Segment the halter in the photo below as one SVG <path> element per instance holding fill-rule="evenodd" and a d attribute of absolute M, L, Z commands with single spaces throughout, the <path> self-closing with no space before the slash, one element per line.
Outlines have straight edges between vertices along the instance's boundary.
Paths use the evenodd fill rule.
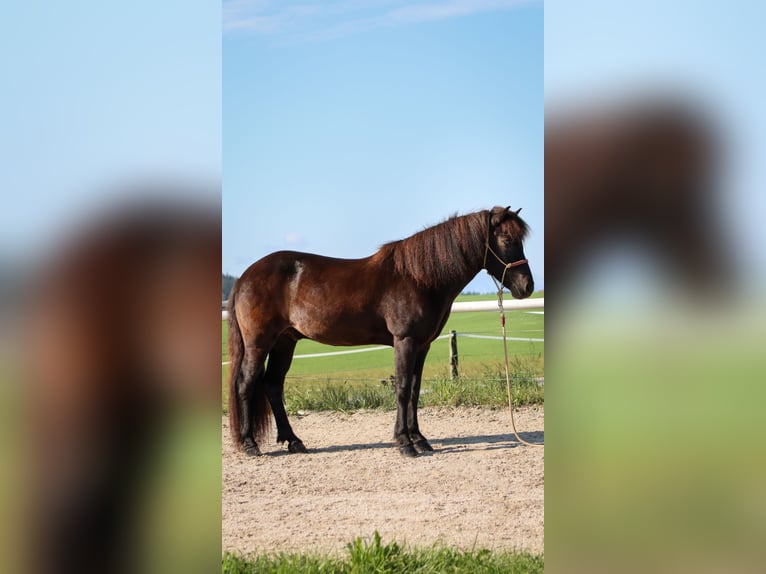
<path fill-rule="evenodd" d="M 489 235 L 490 231 L 488 230 L 487 238 L 485 244 L 485 251 L 483 264 L 483 268 L 486 269 L 487 258 L 487 254 L 491 253 L 504 267 L 503 273 L 499 284 L 494 276 L 487 270 L 488 273 L 495 283 L 499 293 L 502 293 L 502 290 L 504 282 L 504 278 L 507 271 L 512 268 L 518 266 L 528 263 L 528 259 L 521 259 L 513 262 L 507 263 L 489 246 Z"/>

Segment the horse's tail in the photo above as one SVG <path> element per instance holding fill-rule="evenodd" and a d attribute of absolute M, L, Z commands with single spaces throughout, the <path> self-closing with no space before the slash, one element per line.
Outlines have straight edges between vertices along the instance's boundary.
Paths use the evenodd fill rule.
<path fill-rule="evenodd" d="M 228 354 L 230 363 L 228 391 L 229 389 L 228 406 L 230 431 L 235 447 L 241 448 L 242 444 L 240 436 L 240 410 L 238 398 L 238 382 L 242 376 L 241 367 L 244 350 L 244 345 L 235 310 L 235 300 L 239 281 L 237 280 L 232 286 L 227 305 L 229 318 L 228 319 L 229 328 L 228 341 Z"/>
<path fill-rule="evenodd" d="M 233 286 L 227 303 L 229 318 L 228 353 L 230 362 L 228 407 L 230 430 L 233 442 L 236 448 L 242 449 L 242 439 L 240 435 L 241 415 L 238 391 L 242 379 L 245 375 L 242 369 L 242 365 L 245 349 L 241 331 L 239 325 L 235 307 L 236 296 L 239 285 L 238 279 Z M 254 386 L 251 390 L 252 395 L 251 411 L 254 439 L 258 441 L 269 433 L 271 422 L 271 411 L 263 383 L 257 384 L 261 374 L 257 372 L 247 374 L 254 379 L 245 383 Z M 264 367 L 260 366 L 259 370 Z"/>

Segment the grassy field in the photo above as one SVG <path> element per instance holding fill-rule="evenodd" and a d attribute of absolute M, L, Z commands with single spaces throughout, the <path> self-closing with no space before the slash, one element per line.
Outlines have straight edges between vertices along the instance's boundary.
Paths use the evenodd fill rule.
<path fill-rule="evenodd" d="M 301 553 L 262 554 L 250 558 L 232 554 L 225 554 L 222 559 L 222 574 L 281 573 L 354 574 L 367 572 L 386 573 L 401 573 L 416 572 L 420 574 L 440 574 L 446 572 L 473 572 L 505 574 L 540 573 L 544 571 L 544 557 L 522 553 L 482 550 L 462 551 L 443 546 L 415 549 L 406 548 L 395 543 L 383 544 L 377 531 L 370 542 L 358 538 L 347 546 L 346 556 L 339 558 Z"/>
<path fill-rule="evenodd" d="M 381 384 L 393 376 L 393 349 L 389 348 L 362 353 L 300 359 L 300 355 L 324 353 L 350 349 L 329 346 L 307 340 L 298 342 L 293 363 L 287 377 L 285 391 L 288 410 L 329 408 L 339 410 L 362 408 L 394 408 L 394 398 L 391 383 Z M 425 365 L 422 404 L 457 406 L 463 404 L 501 406 L 506 402 L 502 341 L 458 337 L 460 382 L 450 380 L 449 340 L 438 340 L 433 343 Z M 509 341 L 508 346 L 514 383 L 514 394 L 519 404 L 543 402 L 543 391 L 534 381 L 544 373 L 544 346 L 543 342 Z M 454 331 L 481 335 L 501 336 L 499 313 L 488 312 L 452 313 L 443 333 Z M 511 337 L 543 339 L 544 335 L 544 314 L 525 311 L 506 312 L 507 335 Z M 228 365 L 222 365 L 222 402 L 225 411 L 227 398 Z M 228 324 L 222 321 L 222 362 L 227 361 L 227 347 Z M 459 296 L 458 301 L 493 300 L 493 296 L 481 295 Z M 541 291 L 533 296 L 543 296 Z"/>

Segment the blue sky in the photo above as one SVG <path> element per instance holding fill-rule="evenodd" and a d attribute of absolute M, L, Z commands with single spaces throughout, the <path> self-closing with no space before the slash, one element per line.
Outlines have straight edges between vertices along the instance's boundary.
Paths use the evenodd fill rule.
<path fill-rule="evenodd" d="M 766 2 L 696 2 L 689 0 L 664 1 L 654 0 L 625 3 L 608 0 L 547 0 L 545 8 L 545 91 L 546 105 L 628 96 L 657 89 L 673 91 L 704 107 L 719 129 L 726 154 L 726 170 L 720 188 L 721 217 L 726 221 L 746 278 L 762 286 L 766 280 L 766 195 L 763 190 L 766 179 L 766 77 L 764 66 L 763 24 L 766 20 Z M 615 289 L 612 281 L 601 281 L 608 289 Z"/>
<path fill-rule="evenodd" d="M 221 5 L 211 1 L 189 10 L 187 1 L 173 0 L 158 2 L 102 3 L 77 0 L 64 3 L 13 2 L 4 4 L 0 27 L 0 68 L 3 72 L 3 86 L 0 96 L 0 181 L 5 207 L 0 212 L 0 256 L 20 260 L 42 253 L 78 220 L 100 210 L 108 202 L 125 199 L 118 187 L 160 179 L 215 185 L 221 174 Z"/>
<path fill-rule="evenodd" d="M 376 1 L 342 1 L 334 2 L 223 2 L 223 270 L 237 275 L 256 259 L 278 249 L 294 249 L 341 257 L 364 257 L 388 241 L 406 237 L 457 212 L 465 213 L 499 204 L 521 208 L 533 231 L 526 248 L 538 286 L 543 287 L 543 2 L 473 1 L 452 0 L 424 2 Z M 488 292 L 494 288 L 484 272 L 468 288 Z"/>
<path fill-rule="evenodd" d="M 763 184 L 766 180 L 766 75 L 762 74 L 764 3 L 659 2 L 617 3 L 604 0 L 548 0 L 545 7 L 545 64 L 543 68 L 543 3 L 500 0 L 406 2 L 387 0 L 319 2 L 205 2 L 193 6 L 179 0 L 102 4 L 77 0 L 40 9 L 35 3 L 10 3 L 0 21 L 0 60 L 5 78 L 0 116 L 0 184 L 6 203 L 0 214 L 0 252 L 24 255 L 47 241 L 96 201 L 102 202 L 104 187 L 162 173 L 215 182 L 224 161 L 224 270 L 235 273 L 270 250 L 289 247 L 342 256 L 364 256 L 386 241 L 404 237 L 457 211 L 464 212 L 499 203 L 522 207 L 534 230 L 527 247 L 539 285 L 543 279 L 543 82 L 546 100 L 569 100 L 611 90 L 624 93 L 654 84 L 677 84 L 710 103 L 733 143 L 733 167 L 723 198 L 748 267 L 763 278 L 766 261 Z"/>

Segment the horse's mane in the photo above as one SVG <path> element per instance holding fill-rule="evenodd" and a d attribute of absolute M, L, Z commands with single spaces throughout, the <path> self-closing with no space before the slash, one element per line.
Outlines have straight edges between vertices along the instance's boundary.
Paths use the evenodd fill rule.
<path fill-rule="evenodd" d="M 420 285 L 427 287 L 437 287 L 459 280 L 469 279 L 477 270 L 477 263 L 483 262 L 489 222 L 489 211 L 485 210 L 461 216 L 455 215 L 443 222 L 423 230 L 407 238 L 384 244 L 375 256 L 392 262 L 395 272 L 412 278 Z M 513 214 L 518 223 L 519 237 L 523 239 L 527 231 L 527 224 L 517 216 Z"/>

